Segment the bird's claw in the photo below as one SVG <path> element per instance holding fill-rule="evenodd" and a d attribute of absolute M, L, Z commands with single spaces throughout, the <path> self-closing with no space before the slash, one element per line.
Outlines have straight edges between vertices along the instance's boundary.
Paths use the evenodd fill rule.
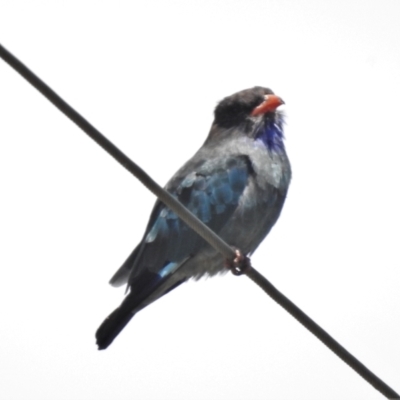
<path fill-rule="evenodd" d="M 236 257 L 232 260 L 226 260 L 226 264 L 227 266 L 234 275 L 237 276 L 244 274 L 249 267 L 251 266 L 249 257 L 243 255 L 238 249 L 235 249 L 235 251 Z"/>

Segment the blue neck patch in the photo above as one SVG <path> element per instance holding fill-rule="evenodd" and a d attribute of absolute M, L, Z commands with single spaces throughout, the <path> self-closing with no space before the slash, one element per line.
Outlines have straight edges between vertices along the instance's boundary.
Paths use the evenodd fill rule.
<path fill-rule="evenodd" d="M 275 152 L 284 150 L 284 137 L 283 126 L 284 120 L 282 115 L 276 114 L 274 118 L 269 118 L 264 121 L 264 124 L 260 127 L 255 139 L 260 141 L 271 151 L 275 151 Z"/>

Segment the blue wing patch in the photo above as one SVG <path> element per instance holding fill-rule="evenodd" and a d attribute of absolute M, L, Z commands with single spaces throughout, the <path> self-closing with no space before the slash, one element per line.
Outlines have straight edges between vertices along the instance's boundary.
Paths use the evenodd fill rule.
<path fill-rule="evenodd" d="M 162 278 L 175 272 L 180 265 L 180 263 L 176 262 L 170 262 L 158 272 L 158 275 Z"/>
<path fill-rule="evenodd" d="M 201 168 L 172 183 L 168 190 L 183 204 L 203 222 L 218 233 L 223 227 L 237 207 L 241 196 L 246 186 L 251 169 L 250 163 L 246 157 L 227 159 L 223 168 L 213 169 L 212 165 L 207 168 Z M 188 253 L 195 251 L 202 239 L 177 217 L 175 213 L 162 205 L 150 223 L 144 242 L 148 244 L 158 242 L 158 246 L 168 242 L 174 247 L 168 249 L 166 259 L 174 261 L 187 257 Z M 158 254 L 161 249 L 157 248 Z"/>

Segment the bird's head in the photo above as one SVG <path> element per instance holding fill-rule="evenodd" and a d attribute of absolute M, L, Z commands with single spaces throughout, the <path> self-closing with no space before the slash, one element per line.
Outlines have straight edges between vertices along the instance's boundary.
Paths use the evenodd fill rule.
<path fill-rule="evenodd" d="M 271 150 L 279 149 L 283 148 L 283 129 L 284 115 L 276 109 L 284 103 L 282 99 L 274 94 L 270 88 L 256 87 L 244 90 L 227 97 L 220 101 L 215 110 L 215 119 L 210 134 L 209 139 L 213 139 L 224 133 L 231 132 L 240 132 L 240 133 L 261 141 Z"/>

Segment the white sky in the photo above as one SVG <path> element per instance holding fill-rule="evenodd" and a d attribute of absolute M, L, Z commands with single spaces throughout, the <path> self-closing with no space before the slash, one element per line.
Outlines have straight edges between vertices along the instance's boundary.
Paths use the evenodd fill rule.
<path fill-rule="evenodd" d="M 287 147 L 293 169 L 293 180 L 284 210 L 275 228 L 253 257 L 253 265 L 285 294 L 395 390 L 400 391 L 400 326 L 399 185 L 400 1 L 390 1 L 188 1 L 0 1 L 0 42 L 31 68 L 55 90 L 162 185 L 202 145 L 211 124 L 213 110 L 218 100 L 239 90 L 258 85 L 270 87 L 287 102 Z M 345 399 L 378 399 L 382 397 L 249 280 L 230 276 L 186 284 L 138 314 L 108 350 L 96 351 L 94 334 L 99 324 L 121 301 L 125 290 L 112 288 L 106 283 L 140 239 L 155 198 L 149 192 L 0 59 L 0 243 L 0 305 L 1 327 L 0 354 L 0 399 Z"/>

